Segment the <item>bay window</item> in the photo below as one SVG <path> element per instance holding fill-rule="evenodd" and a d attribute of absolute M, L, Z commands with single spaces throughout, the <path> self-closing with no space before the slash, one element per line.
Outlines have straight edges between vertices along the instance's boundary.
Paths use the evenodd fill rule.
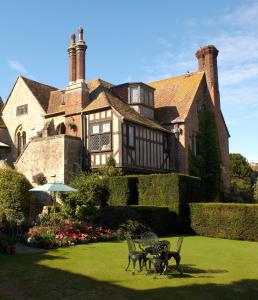
<path fill-rule="evenodd" d="M 103 122 L 99 122 L 93 123 L 90 126 L 90 148 L 91 152 L 99 152 L 110 151 L 111 149 L 111 121 L 107 121 Z"/>

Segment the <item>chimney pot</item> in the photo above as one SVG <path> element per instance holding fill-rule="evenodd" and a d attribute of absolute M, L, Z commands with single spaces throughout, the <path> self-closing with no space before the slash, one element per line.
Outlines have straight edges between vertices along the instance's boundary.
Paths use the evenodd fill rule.
<path fill-rule="evenodd" d="M 83 41 L 83 29 L 81 25 L 78 30 L 78 39 L 79 41 Z"/>
<path fill-rule="evenodd" d="M 72 45 L 75 44 L 76 38 L 76 37 L 75 33 L 72 33 L 71 38 L 70 44 Z"/>

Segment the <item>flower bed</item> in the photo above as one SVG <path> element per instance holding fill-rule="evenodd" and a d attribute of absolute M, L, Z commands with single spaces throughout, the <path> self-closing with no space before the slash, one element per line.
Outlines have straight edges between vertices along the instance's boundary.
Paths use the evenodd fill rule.
<path fill-rule="evenodd" d="M 112 236 L 111 231 L 102 227 L 95 227 L 88 224 L 84 224 L 80 222 L 74 222 L 69 220 L 65 220 L 60 222 L 49 225 L 38 225 L 30 228 L 27 234 L 27 243 L 32 246 L 50 249 L 57 247 L 71 246 L 73 245 L 94 242 L 104 241 L 111 240 Z"/>

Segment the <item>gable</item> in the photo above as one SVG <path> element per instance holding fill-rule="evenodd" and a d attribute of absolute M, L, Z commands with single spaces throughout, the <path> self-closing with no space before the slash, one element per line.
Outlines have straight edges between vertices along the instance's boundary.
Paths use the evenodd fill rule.
<path fill-rule="evenodd" d="M 155 117 L 162 123 L 184 122 L 188 114 L 198 89 L 204 76 L 204 72 L 194 72 L 188 74 L 157 81 L 149 83 L 149 85 L 155 88 L 155 95 L 154 99 L 155 111 Z"/>
<path fill-rule="evenodd" d="M 16 114 L 16 107 L 21 105 L 30 104 L 34 110 L 36 107 L 43 115 L 44 111 L 42 107 L 21 76 L 19 76 L 16 81 L 12 89 L 4 106 L 2 112 L 4 118 L 4 120 L 6 115 L 11 114 Z"/>

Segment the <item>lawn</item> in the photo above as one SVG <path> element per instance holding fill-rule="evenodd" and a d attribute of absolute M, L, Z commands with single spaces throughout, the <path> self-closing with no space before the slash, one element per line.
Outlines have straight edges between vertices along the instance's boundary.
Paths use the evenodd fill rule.
<path fill-rule="evenodd" d="M 39 254 L 27 254 L 12 256 L 0 255 L 0 299 L 50 299 L 86 299 L 95 300 L 154 299 L 169 300 L 178 299 L 194 299 L 199 300 L 206 299 L 210 300 L 217 299 L 244 299 L 253 300 L 258 299 L 258 243 L 201 237 L 185 237 L 182 249 L 182 263 L 183 275 L 178 274 L 173 268 L 167 276 L 159 276 L 155 280 L 152 275 L 146 275 L 142 272 L 132 276 L 130 271 L 124 272 L 127 261 L 127 247 L 126 242 L 100 243 L 58 249 Z M 174 247 L 176 242 L 176 238 L 168 238 Z"/>

